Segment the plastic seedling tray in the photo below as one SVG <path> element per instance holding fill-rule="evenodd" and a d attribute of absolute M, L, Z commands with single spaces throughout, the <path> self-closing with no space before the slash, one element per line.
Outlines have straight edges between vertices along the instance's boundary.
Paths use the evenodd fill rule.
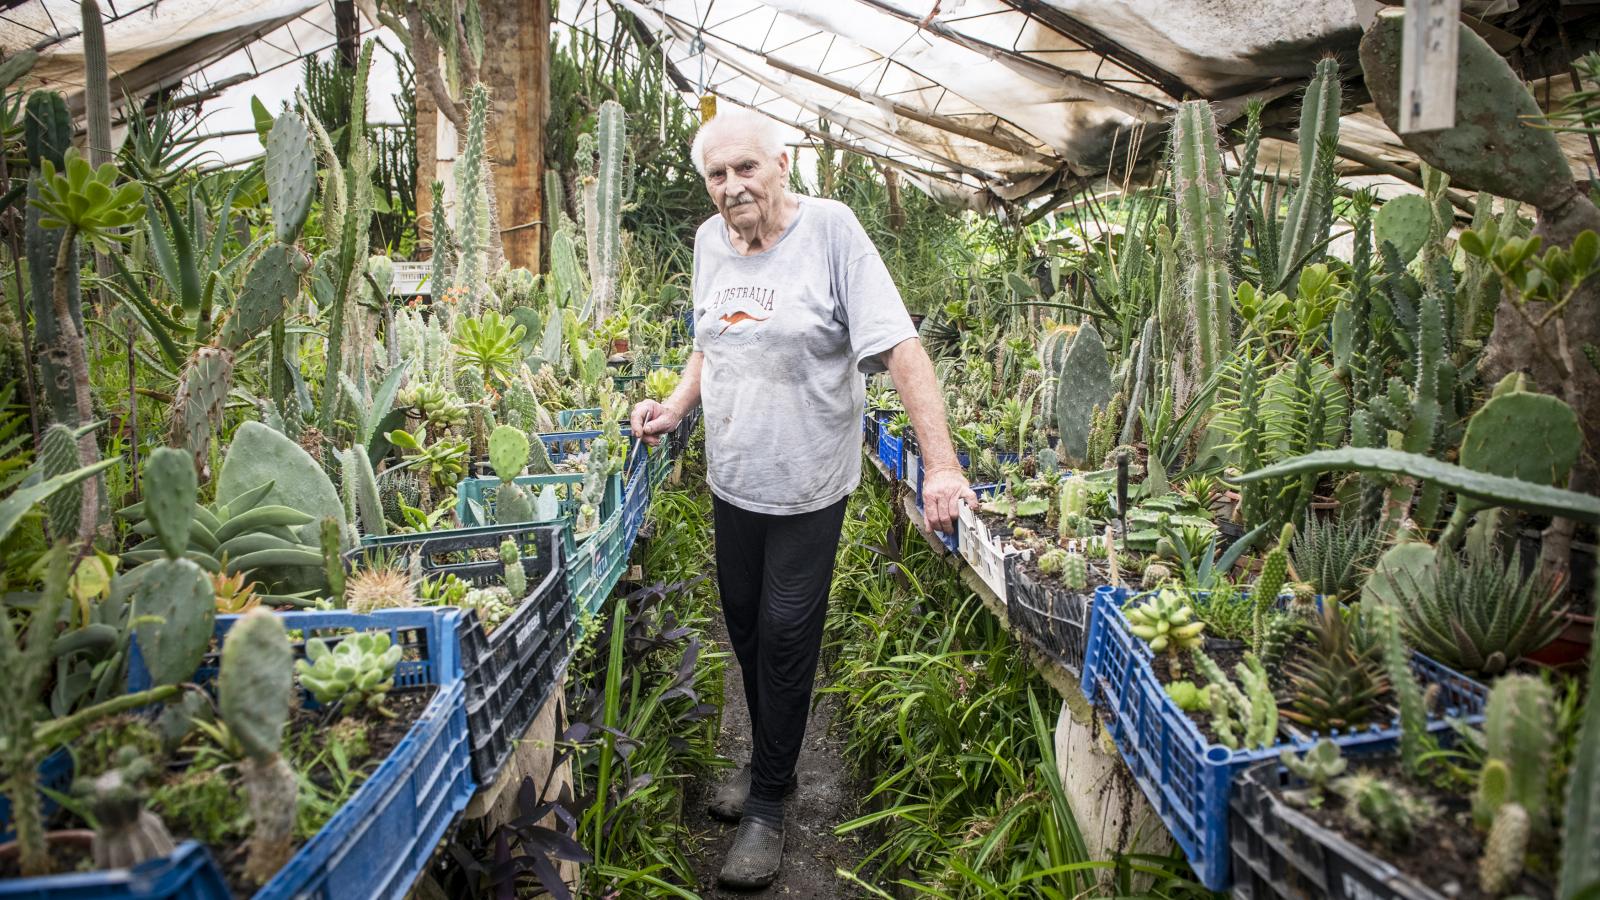
<path fill-rule="evenodd" d="M 1009 606 L 1009 595 L 1006 578 L 1007 558 L 1022 552 L 1011 547 L 1002 534 L 993 532 L 977 512 L 962 504 L 959 509 L 959 525 L 956 549 L 978 575 L 980 579 L 1002 602 Z M 982 497 L 998 492 L 1000 488 L 994 484 L 973 488 Z"/>
<path fill-rule="evenodd" d="M 1226 890 L 1230 883 L 1228 808 L 1237 776 L 1256 763 L 1277 758 L 1283 748 L 1303 752 L 1325 736 L 1341 747 L 1346 755 L 1384 752 L 1399 744 L 1398 722 L 1375 723 L 1352 731 L 1305 735 L 1264 749 L 1234 750 L 1210 742 L 1166 694 L 1151 665 L 1153 655 L 1144 641 L 1132 635 L 1121 608 L 1132 596 L 1126 588 L 1098 587 L 1090 607 L 1090 625 L 1081 681 L 1084 696 L 1101 711 L 1114 742 L 1147 798 L 1191 863 L 1200 881 L 1210 890 Z M 1483 685 L 1420 654 L 1413 654 L 1413 669 L 1424 686 L 1439 685 L 1441 715 L 1429 715 L 1428 730 L 1447 739 L 1453 732 L 1452 720 L 1481 724 L 1488 691 Z"/>
<path fill-rule="evenodd" d="M 1310 818 L 1284 800 L 1278 791 L 1305 786 L 1277 761 L 1264 761 L 1241 773 L 1229 807 L 1229 836 L 1234 877 L 1232 895 L 1243 900 L 1291 900 L 1308 896 L 1334 900 L 1445 900 L 1443 895 Z"/>
<path fill-rule="evenodd" d="M 474 778 L 481 784 L 491 784 L 554 687 L 553 669 L 571 650 L 570 638 L 574 616 L 561 559 L 565 524 L 488 527 L 366 539 L 361 548 L 345 553 L 347 563 L 373 551 L 416 555 L 425 575 L 453 574 L 477 587 L 501 585 L 505 570 L 497 555 L 502 541 L 514 540 L 519 548 L 529 593 L 518 602 L 516 610 L 491 632 L 486 632 L 475 611 L 467 609 L 459 619 L 459 635 L 466 686 L 465 692 Z"/>
<path fill-rule="evenodd" d="M 395 691 L 433 686 L 437 691 L 404 738 L 331 819 L 253 897 L 257 900 L 356 900 L 401 900 L 425 869 L 439 841 L 476 791 L 468 753 L 464 688 L 457 636 L 460 612 L 453 609 L 401 609 L 364 615 L 345 612 L 301 611 L 277 614 L 295 638 L 295 654 L 303 654 L 305 637 L 316 636 L 332 640 L 355 631 L 386 631 L 406 653 L 395 672 Z M 233 900 L 207 849 L 187 841 L 168 858 L 153 860 L 138 868 L 0 882 L 0 897 L 34 900 Z M 137 691 L 151 686 L 136 644 L 129 665 L 128 690 Z M 193 680 L 203 686 L 216 678 L 218 653 L 209 653 Z M 214 630 L 219 645 L 238 617 L 219 616 Z M 306 695 L 301 702 L 314 707 L 316 701 Z"/>

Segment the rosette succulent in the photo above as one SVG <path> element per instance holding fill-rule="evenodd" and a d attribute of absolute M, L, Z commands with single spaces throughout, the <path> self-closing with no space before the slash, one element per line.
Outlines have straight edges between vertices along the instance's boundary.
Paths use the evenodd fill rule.
<path fill-rule="evenodd" d="M 306 642 L 307 658 L 297 662 L 296 668 L 301 684 L 323 705 L 341 703 L 345 712 L 362 705 L 386 715 L 392 715 L 383 706 L 384 697 L 393 686 L 394 671 L 402 655 L 402 648 L 393 645 L 387 632 L 351 634 L 331 650 L 323 640 L 314 638 Z"/>

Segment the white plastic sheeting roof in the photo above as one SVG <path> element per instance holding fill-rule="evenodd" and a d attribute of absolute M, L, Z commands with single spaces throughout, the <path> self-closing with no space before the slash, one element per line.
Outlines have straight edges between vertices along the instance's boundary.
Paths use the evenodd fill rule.
<path fill-rule="evenodd" d="M 202 97 L 205 116 L 198 136 L 211 136 L 203 163 L 231 162 L 261 153 L 260 144 L 253 132 L 252 95 L 275 112 L 302 83 L 301 58 L 332 53 L 337 40 L 333 0 L 99 0 L 106 41 L 114 107 L 125 97 L 140 99 L 152 91 L 173 88 L 174 101 Z M 41 56 L 26 80 L 27 87 L 62 91 L 75 114 L 81 114 L 83 79 L 81 12 L 78 0 L 23 0 L 0 12 L 0 51 L 8 55 L 26 48 L 39 49 Z M 369 119 L 394 123 L 399 117 L 390 95 L 399 89 L 398 75 L 388 53 L 375 53 Z M 400 43 L 382 29 L 374 30 L 364 14 L 358 19 L 362 32 L 398 49 Z"/>
<path fill-rule="evenodd" d="M 1183 99 L 1212 99 L 1222 123 L 1234 123 L 1251 97 L 1279 103 L 1266 117 L 1280 139 L 1264 142 L 1263 162 L 1289 172 L 1297 168 L 1292 141 L 1298 92 L 1319 58 L 1332 54 L 1352 70 L 1362 29 L 1383 5 L 1375 0 L 575 0 L 567 0 L 561 20 L 603 38 L 612 33 L 616 8 L 625 9 L 662 40 L 665 59 L 693 90 L 760 111 L 814 138 L 845 144 L 904 171 L 925 190 L 989 209 L 999 200 L 1026 201 L 1084 185 L 1092 175 L 1119 178 L 1160 143 L 1170 112 Z M 1413 157 L 1369 106 L 1348 111 L 1340 139 L 1344 150 L 1380 163 L 1416 166 Z M 1465 0 L 1464 9 L 1485 15 L 1516 8 L 1516 0 Z M 1580 138 L 1570 138 L 1576 175 L 1582 175 L 1588 149 Z"/>

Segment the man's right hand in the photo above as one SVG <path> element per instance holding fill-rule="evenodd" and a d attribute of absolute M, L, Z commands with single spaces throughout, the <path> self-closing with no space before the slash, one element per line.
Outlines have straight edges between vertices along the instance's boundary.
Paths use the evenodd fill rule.
<path fill-rule="evenodd" d="M 649 446 L 655 447 L 664 435 L 672 431 L 682 421 L 682 416 L 670 407 L 654 400 L 644 400 L 635 405 L 631 413 L 630 422 L 632 435 L 641 439 Z"/>

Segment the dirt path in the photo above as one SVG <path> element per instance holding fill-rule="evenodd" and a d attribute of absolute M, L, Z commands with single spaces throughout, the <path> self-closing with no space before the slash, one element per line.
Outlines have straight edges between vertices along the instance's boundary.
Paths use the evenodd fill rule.
<path fill-rule="evenodd" d="M 784 864 L 779 880 L 767 891 L 754 894 L 719 889 L 715 880 L 736 828 L 709 817 L 705 807 L 720 780 L 736 770 L 723 770 L 692 785 L 686 793 L 685 821 L 699 843 L 692 853 L 702 898 L 786 896 L 831 900 L 861 896 L 860 892 L 835 875 L 836 868 L 852 869 L 864 854 L 855 836 L 835 837 L 833 827 L 855 816 L 858 791 L 851 779 L 843 753 L 843 740 L 828 733 L 835 707 L 834 697 L 815 698 L 798 766 L 799 790 L 790 798 L 786 816 L 786 840 Z M 718 742 L 718 752 L 741 766 L 750 755 L 749 715 L 745 704 L 737 662 L 731 658 L 725 672 L 725 704 Z M 711 634 L 722 649 L 731 651 L 719 616 Z"/>

